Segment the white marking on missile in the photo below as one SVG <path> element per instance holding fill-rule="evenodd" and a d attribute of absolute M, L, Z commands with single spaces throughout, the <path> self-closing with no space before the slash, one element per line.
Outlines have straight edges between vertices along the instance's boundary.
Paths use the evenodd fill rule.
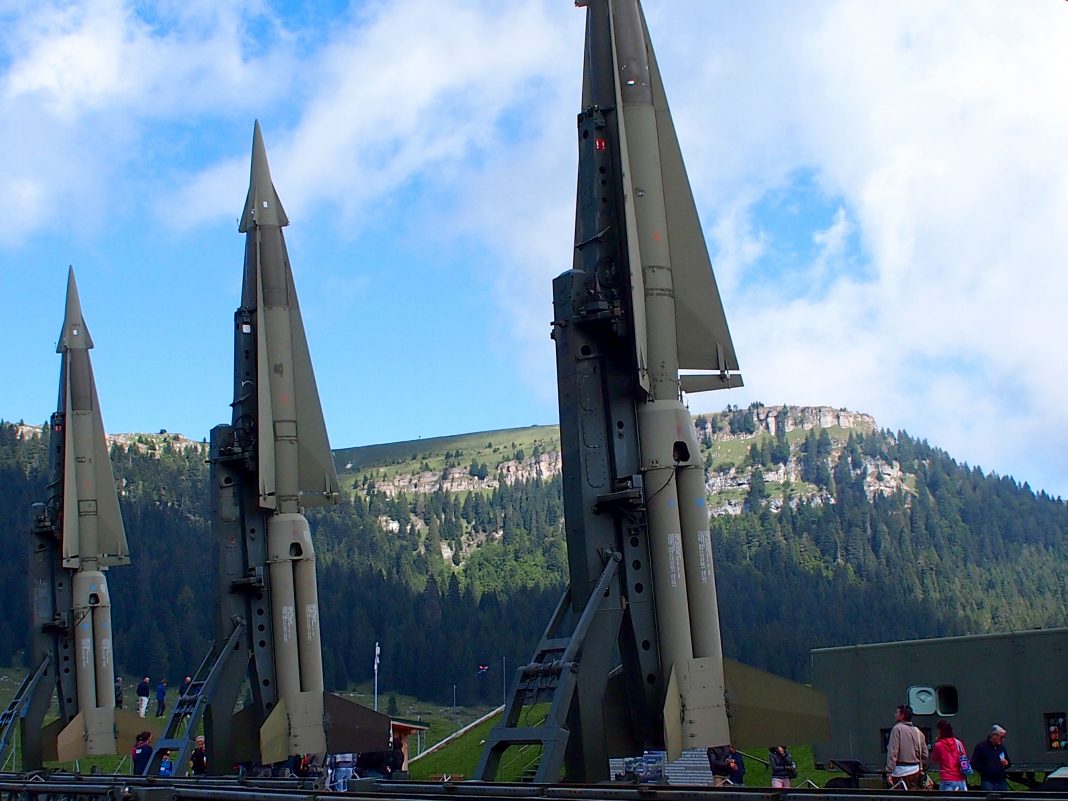
<path fill-rule="evenodd" d="M 83 639 L 81 642 L 81 663 L 84 668 L 90 665 L 92 661 L 92 641 L 89 639 Z"/>
<path fill-rule="evenodd" d="M 676 532 L 672 532 L 668 537 L 669 574 L 671 587 L 675 587 L 679 586 L 681 580 L 682 566 L 682 546 L 680 533 Z"/>
<path fill-rule="evenodd" d="M 283 642 L 289 642 L 295 625 L 295 608 L 292 606 L 284 606 L 282 609 L 282 626 Z"/>
<path fill-rule="evenodd" d="M 319 621 L 318 608 L 317 604 L 307 604 L 305 607 L 307 634 L 307 640 L 314 640 L 318 633 Z"/>
<path fill-rule="evenodd" d="M 110 638 L 103 638 L 100 643 L 101 661 L 102 665 L 106 667 L 111 663 L 111 642 Z"/>
<path fill-rule="evenodd" d="M 707 530 L 697 531 L 699 562 L 699 572 L 701 583 L 704 584 L 709 583 L 712 579 L 712 548 L 710 538 L 710 532 Z"/>

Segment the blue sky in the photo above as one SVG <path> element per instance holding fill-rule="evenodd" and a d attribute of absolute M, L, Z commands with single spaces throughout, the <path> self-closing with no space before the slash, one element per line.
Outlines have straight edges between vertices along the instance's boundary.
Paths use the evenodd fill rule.
<path fill-rule="evenodd" d="M 40 422 L 54 409 L 66 266 L 73 263 L 95 348 L 93 356 L 106 425 L 113 432 L 170 429 L 198 439 L 230 415 L 232 314 L 238 301 L 243 243 L 236 222 L 246 193 L 253 119 L 260 118 L 277 189 L 292 221 L 286 232 L 332 444 L 337 447 L 556 421 L 555 371 L 549 331 L 552 278 L 570 265 L 583 13 L 566 0 L 415 0 L 359 3 L 77 0 L 0 2 L 0 340 L 8 344 L 0 371 L 0 418 Z M 873 413 L 880 425 L 927 438 L 960 459 L 1068 496 L 1068 383 L 1063 366 L 1068 244 L 1068 107 L 1061 100 L 1068 67 L 1068 6 L 1063 2 L 736 3 L 705 0 L 649 1 L 646 10 L 747 387 L 688 399 L 695 412 L 748 402 L 826 404 Z"/>

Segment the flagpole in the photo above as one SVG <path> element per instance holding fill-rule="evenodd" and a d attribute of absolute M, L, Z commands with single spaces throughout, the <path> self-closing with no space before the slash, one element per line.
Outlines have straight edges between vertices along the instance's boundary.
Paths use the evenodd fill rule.
<path fill-rule="evenodd" d="M 378 673 L 380 657 L 380 649 L 379 642 L 376 641 L 375 646 L 374 669 L 374 710 L 378 712 Z"/>

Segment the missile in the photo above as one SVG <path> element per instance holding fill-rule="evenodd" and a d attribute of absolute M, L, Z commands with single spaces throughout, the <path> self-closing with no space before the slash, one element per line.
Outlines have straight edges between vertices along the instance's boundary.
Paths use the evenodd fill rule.
<path fill-rule="evenodd" d="M 53 427 L 53 436 L 63 436 L 62 501 L 59 524 L 62 544 L 62 567 L 70 571 L 72 605 L 70 625 L 76 683 L 77 714 L 58 732 L 56 756 L 63 761 L 87 755 L 116 753 L 115 669 L 113 655 L 111 608 L 105 569 L 131 562 L 119 506 L 89 352 L 94 345 L 84 320 L 73 269 L 68 270 L 65 316 L 56 351 L 62 356 L 57 415 Z M 46 621 L 36 621 L 44 628 Z"/>
<path fill-rule="evenodd" d="M 233 428 L 254 444 L 259 513 L 266 519 L 267 578 L 274 643 L 274 671 L 278 701 L 260 729 L 261 751 L 264 761 L 277 761 L 296 753 L 322 753 L 327 751 L 324 729 L 324 687 L 314 549 L 304 508 L 338 501 L 339 488 L 282 228 L 290 223 L 272 182 L 259 122 L 254 127 L 250 184 L 238 231 L 246 235 L 241 307 L 235 317 L 235 394 L 233 406 Z M 251 350 L 256 359 L 245 358 Z"/>
<path fill-rule="evenodd" d="M 805 742 L 826 737 L 826 699 L 798 685 L 723 658 L 703 466 L 692 418 L 682 401 L 683 393 L 742 386 L 738 362 L 639 0 L 575 0 L 586 16 L 573 265 L 553 280 L 553 337 L 556 351 L 565 529 L 570 583 L 529 663 L 520 667 L 500 725 L 491 731 L 475 774 L 483 781 L 494 781 L 508 748 L 541 745 L 535 781 L 594 782 L 610 779 L 609 758 L 663 749 L 672 761 L 686 748 L 723 745 L 735 730 L 750 742 Z M 518 725 L 551 697 L 539 728 Z"/>
<path fill-rule="evenodd" d="M 702 462 L 691 418 L 681 399 L 683 389 L 741 386 L 737 359 L 704 240 L 655 57 L 638 0 L 588 0 L 587 29 L 580 131 L 580 175 L 575 266 L 591 277 L 590 292 L 597 296 L 614 283 L 620 288 L 618 302 L 627 311 L 641 479 L 645 495 L 655 614 L 663 675 L 667 679 L 664 706 L 664 740 L 670 752 L 681 746 L 717 745 L 729 742 L 717 603 Z M 680 376 L 680 369 L 712 370 L 703 376 Z"/>
<path fill-rule="evenodd" d="M 640 0 L 576 0 L 587 12 L 581 113 L 579 117 L 579 177 L 573 276 L 564 281 L 584 326 L 593 331 L 596 319 L 611 320 L 612 334 L 595 336 L 608 365 L 622 365 L 629 377 L 616 384 L 606 379 L 608 408 L 617 408 L 626 397 L 632 398 L 638 451 L 639 480 L 644 496 L 660 669 L 665 682 L 662 711 L 663 744 L 672 759 L 685 747 L 722 745 L 730 742 L 732 730 L 765 734 L 768 742 L 818 740 L 826 731 L 826 701 L 817 693 L 754 668 L 728 661 L 725 675 L 703 467 L 691 415 L 682 402 L 682 394 L 742 386 L 739 367 Z M 626 438 L 626 415 L 614 412 L 616 438 Z M 780 696 L 785 683 L 793 689 L 788 700 Z"/>

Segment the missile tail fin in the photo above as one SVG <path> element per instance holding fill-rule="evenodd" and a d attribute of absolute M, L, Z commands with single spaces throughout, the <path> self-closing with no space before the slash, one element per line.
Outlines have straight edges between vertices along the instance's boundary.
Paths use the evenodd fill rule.
<path fill-rule="evenodd" d="M 732 732 L 729 726 L 723 688 L 724 680 L 722 663 L 716 659 L 705 657 L 675 660 L 667 685 L 664 707 L 664 740 L 669 762 L 677 758 L 684 749 L 723 745 L 731 742 Z"/>
<path fill-rule="evenodd" d="M 782 743 L 809 743 L 827 740 L 831 737 L 827 696 L 815 689 L 730 659 L 724 659 L 724 667 L 731 734 L 736 742 L 773 744 Z"/>

